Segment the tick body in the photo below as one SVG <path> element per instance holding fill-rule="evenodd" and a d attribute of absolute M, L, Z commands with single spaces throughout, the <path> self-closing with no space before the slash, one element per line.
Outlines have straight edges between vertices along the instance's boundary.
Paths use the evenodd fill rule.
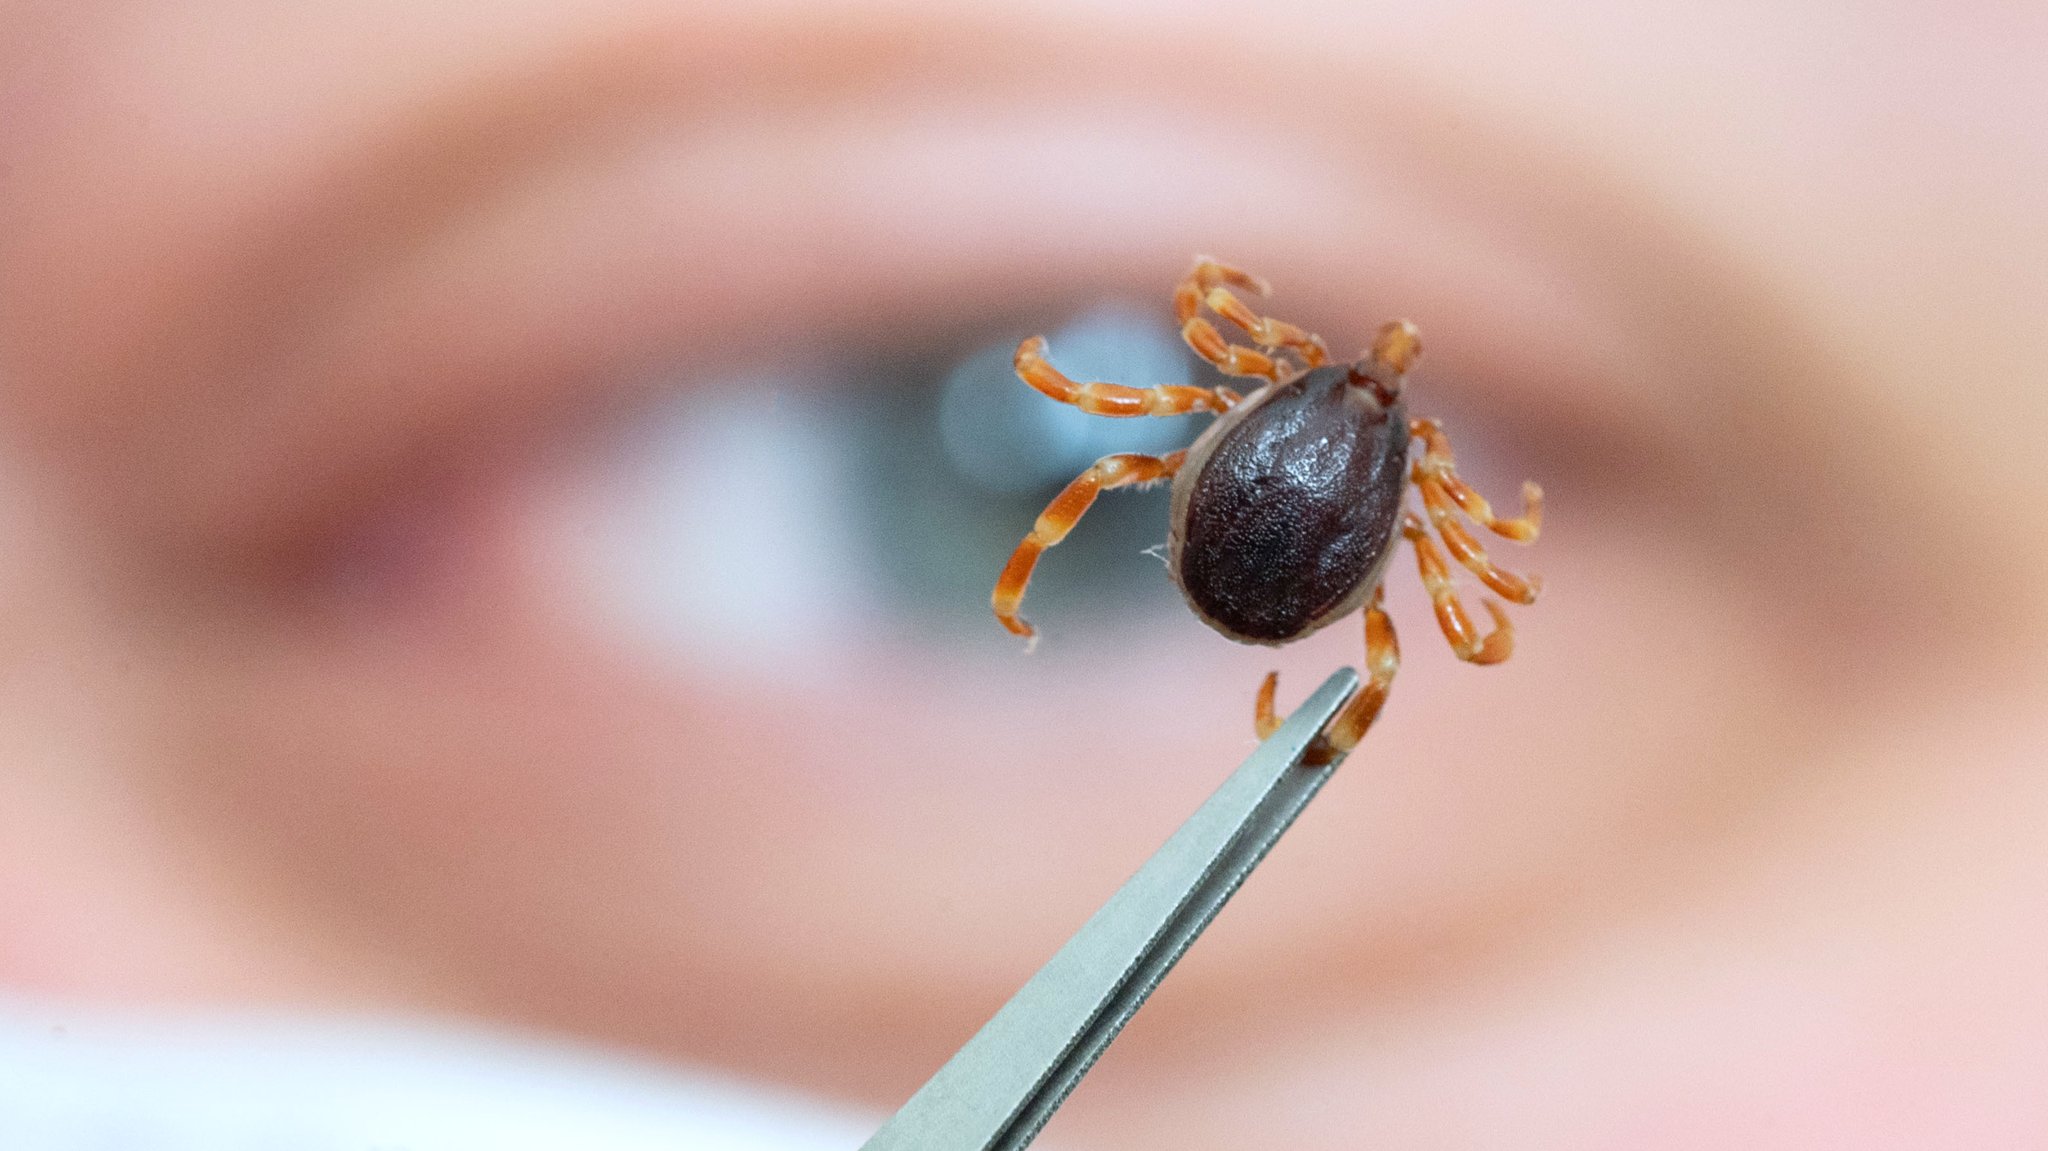
<path fill-rule="evenodd" d="M 1406 489 L 1409 428 L 1402 403 L 1383 404 L 1369 389 L 1355 385 L 1350 367 L 1324 366 L 1263 389 L 1222 417 L 1192 447 L 1173 484 L 1169 540 L 1169 570 L 1198 618 L 1238 642 L 1278 645 L 1300 638 L 1358 609 L 1379 582 L 1395 546 Z"/>
<path fill-rule="evenodd" d="M 1170 385 L 1148 388 L 1072 381 L 1050 366 L 1042 338 L 1024 340 L 1014 362 L 1020 379 L 1051 398 L 1105 416 L 1165 415 L 1207 410 L 1221 417 L 1189 448 L 1163 457 L 1123 454 L 1104 457 L 1056 497 L 1009 559 L 991 598 L 996 617 L 1013 635 L 1036 637 L 1017 611 L 1040 554 L 1063 539 L 1103 489 L 1172 481 L 1168 568 L 1193 612 L 1216 631 L 1239 642 L 1277 646 L 1301 638 L 1364 607 L 1367 683 L 1323 734 L 1311 758 L 1327 759 L 1354 747 L 1383 706 L 1400 660 L 1393 626 L 1381 607 L 1383 578 L 1400 537 L 1411 543 L 1440 628 L 1458 658 L 1478 664 L 1499 663 L 1512 652 L 1513 633 L 1505 612 L 1491 599 L 1484 602 L 1494 627 L 1482 635 L 1458 598 L 1444 552 L 1505 600 L 1533 604 L 1539 585 L 1496 567 L 1465 524 L 1471 522 L 1517 542 L 1533 542 L 1541 526 L 1541 490 L 1525 483 L 1522 516 L 1497 518 L 1486 500 L 1458 477 L 1448 439 L 1436 421 L 1409 417 L 1402 397 L 1405 380 L 1420 352 L 1419 336 L 1406 320 L 1382 325 L 1369 352 L 1353 364 L 1330 364 L 1322 340 L 1299 327 L 1253 313 L 1231 289 L 1267 294 L 1265 283 L 1235 268 L 1202 258 L 1174 290 L 1174 306 L 1185 342 L 1224 373 L 1263 381 L 1246 397 L 1231 389 Z M 1279 725 L 1273 704 L 1277 678 L 1270 673 L 1258 692 L 1254 725 L 1262 738 Z M 1202 313 L 1205 309 L 1244 330 L 1257 348 L 1230 344 Z M 1412 490 L 1422 508 L 1408 507 Z"/>

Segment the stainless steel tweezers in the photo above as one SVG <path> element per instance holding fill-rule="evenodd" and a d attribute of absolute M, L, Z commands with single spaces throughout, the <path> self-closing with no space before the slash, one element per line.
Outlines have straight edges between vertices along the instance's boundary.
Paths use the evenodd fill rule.
<path fill-rule="evenodd" d="M 1355 691 L 1359 678 L 1348 668 L 1334 674 L 1270 736 L 1112 897 L 864 1146 L 862 1151 L 1018 1151 L 1027 1146 L 1169 971 L 1327 780 L 1337 764 L 1310 767 L 1300 762 L 1310 742 Z"/>

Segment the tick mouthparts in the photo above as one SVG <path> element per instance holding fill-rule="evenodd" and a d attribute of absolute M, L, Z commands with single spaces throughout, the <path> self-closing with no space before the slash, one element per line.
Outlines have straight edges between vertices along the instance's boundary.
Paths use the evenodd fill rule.
<path fill-rule="evenodd" d="M 1369 390 L 1382 408 L 1389 407 L 1397 401 L 1400 395 L 1402 381 L 1400 374 L 1391 371 L 1387 365 L 1368 358 L 1354 363 L 1348 368 L 1348 381 L 1351 385 Z"/>
<path fill-rule="evenodd" d="M 1420 355 L 1422 347 L 1417 326 L 1406 320 L 1395 320 L 1382 325 L 1375 338 L 1371 351 L 1372 360 L 1391 370 L 1396 376 L 1403 376 L 1409 372 Z"/>
<path fill-rule="evenodd" d="M 1392 404 L 1399 395 L 1403 378 L 1419 358 L 1422 347 L 1417 326 L 1406 320 L 1394 320 L 1382 325 L 1376 335 L 1368 356 L 1351 366 L 1350 377 L 1353 384 L 1369 388 L 1383 406 Z"/>

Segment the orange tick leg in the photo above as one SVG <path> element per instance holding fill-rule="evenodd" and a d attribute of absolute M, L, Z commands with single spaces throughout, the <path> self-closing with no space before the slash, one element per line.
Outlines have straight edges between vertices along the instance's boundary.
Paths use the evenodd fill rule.
<path fill-rule="evenodd" d="M 1262 741 L 1268 738 L 1278 729 L 1282 722 L 1275 709 L 1278 671 L 1267 673 L 1258 691 L 1255 702 L 1255 731 L 1258 739 Z"/>
<path fill-rule="evenodd" d="M 1493 631 L 1481 637 L 1455 592 L 1442 554 L 1437 550 L 1420 518 L 1411 513 L 1404 513 L 1402 533 L 1413 544 L 1422 581 L 1431 599 L 1439 626 L 1458 658 L 1478 664 L 1498 663 L 1508 658 L 1513 650 L 1513 630 L 1505 612 L 1491 599 L 1483 602 L 1495 625 Z"/>
<path fill-rule="evenodd" d="M 1447 437 L 1438 423 L 1431 419 L 1413 419 L 1410 433 L 1424 444 L 1425 454 L 1417 467 L 1439 481 L 1445 494 L 1471 519 L 1502 536 L 1522 542 L 1533 542 L 1537 537 L 1541 526 L 1543 507 L 1543 492 L 1537 484 L 1524 481 L 1522 492 L 1525 507 L 1523 515 L 1512 519 L 1497 518 L 1486 500 L 1457 475 L 1454 457 Z"/>
<path fill-rule="evenodd" d="M 1102 491 L 1120 487 L 1149 484 L 1173 477 L 1186 458 L 1185 449 L 1162 457 L 1125 453 L 1105 457 L 1075 479 L 1040 514 L 1031 532 L 1020 542 L 1002 571 L 991 597 L 995 617 L 1012 633 L 1031 640 L 1036 631 L 1017 613 L 1040 554 L 1064 539 Z"/>
<path fill-rule="evenodd" d="M 1328 358 L 1320 339 L 1291 324 L 1265 318 L 1253 313 L 1228 289 L 1233 286 L 1261 296 L 1271 291 L 1265 282 L 1240 270 L 1203 257 L 1176 287 L 1172 298 L 1183 338 L 1196 353 L 1228 375 L 1263 377 L 1269 381 L 1278 381 L 1282 368 L 1268 353 L 1228 343 L 1210 322 L 1198 315 L 1205 302 L 1220 315 L 1246 329 L 1254 341 L 1270 351 L 1285 347 L 1294 348 L 1312 368 Z"/>
<path fill-rule="evenodd" d="M 1271 289 L 1256 276 L 1203 257 L 1176 287 L 1173 298 L 1176 315 L 1186 335 L 1188 322 L 1195 320 L 1202 305 L 1245 330 L 1256 345 L 1270 352 L 1285 348 L 1294 350 L 1311 369 L 1328 361 L 1328 350 L 1318 336 L 1292 324 L 1255 313 L 1230 290 L 1232 286 L 1264 297 Z"/>
<path fill-rule="evenodd" d="M 1412 478 L 1423 499 L 1431 521 L 1452 557 L 1478 577 L 1487 587 L 1508 600 L 1522 604 L 1534 604 L 1541 582 L 1534 577 L 1520 577 L 1498 568 L 1490 561 L 1483 548 L 1458 520 L 1454 504 L 1438 478 L 1430 474 L 1418 463 L 1413 469 Z"/>
<path fill-rule="evenodd" d="M 1242 398 L 1228 388 L 1211 389 L 1184 385 L 1165 385 L 1138 389 L 1109 383 L 1077 383 L 1050 365 L 1045 358 L 1047 346 L 1044 338 L 1035 336 L 1022 341 L 1012 361 L 1017 375 L 1033 388 L 1059 402 L 1071 404 L 1091 414 L 1123 417 L 1227 411 Z"/>
<path fill-rule="evenodd" d="M 1365 636 L 1367 680 L 1358 693 L 1326 729 L 1319 744 L 1312 748 L 1305 762 L 1324 763 L 1355 748 L 1384 706 L 1400 662 L 1398 640 L 1391 621 L 1383 609 L 1383 589 L 1376 589 L 1372 601 L 1365 614 Z"/>
<path fill-rule="evenodd" d="M 1383 590 L 1377 588 L 1365 615 L 1365 637 L 1368 679 L 1357 695 L 1328 726 L 1303 760 L 1308 764 L 1322 764 L 1355 748 L 1376 718 L 1386 700 L 1399 665 L 1398 641 L 1390 619 L 1383 610 Z M 1268 738 L 1281 725 L 1274 706 L 1278 672 L 1269 673 L 1261 684 L 1255 706 L 1255 728 L 1261 740 Z"/>

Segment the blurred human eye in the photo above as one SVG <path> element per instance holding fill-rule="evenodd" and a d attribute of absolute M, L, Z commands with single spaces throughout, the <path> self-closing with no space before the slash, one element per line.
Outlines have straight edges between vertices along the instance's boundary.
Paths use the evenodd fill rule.
<path fill-rule="evenodd" d="M 1093 461 L 1116 450 L 1160 454 L 1188 444 L 1207 422 L 1199 416 L 1112 421 L 1052 402 L 1016 379 L 1010 361 L 1020 335 L 1046 329 L 1058 364 L 1075 377 L 1142 384 L 1201 381 L 1205 372 L 1162 318 L 1135 300 L 1111 299 L 1082 307 L 1051 325 L 978 323 L 945 343 L 918 347 L 871 346 L 849 358 L 801 361 L 689 385 L 657 402 L 602 450 L 569 508 L 562 545 L 594 589 L 597 614 L 648 647 L 737 670 L 761 670 L 793 659 L 834 660 L 879 643 L 909 642 L 963 656 L 1013 656 L 1016 643 L 990 620 L 987 599 L 996 572 L 1044 504 Z M 1167 491 L 1117 492 L 1097 503 L 1080 529 L 1047 557 L 1031 599 L 1058 644 L 1122 642 L 1174 618 L 1179 603 L 1154 547 L 1165 542 Z"/>

